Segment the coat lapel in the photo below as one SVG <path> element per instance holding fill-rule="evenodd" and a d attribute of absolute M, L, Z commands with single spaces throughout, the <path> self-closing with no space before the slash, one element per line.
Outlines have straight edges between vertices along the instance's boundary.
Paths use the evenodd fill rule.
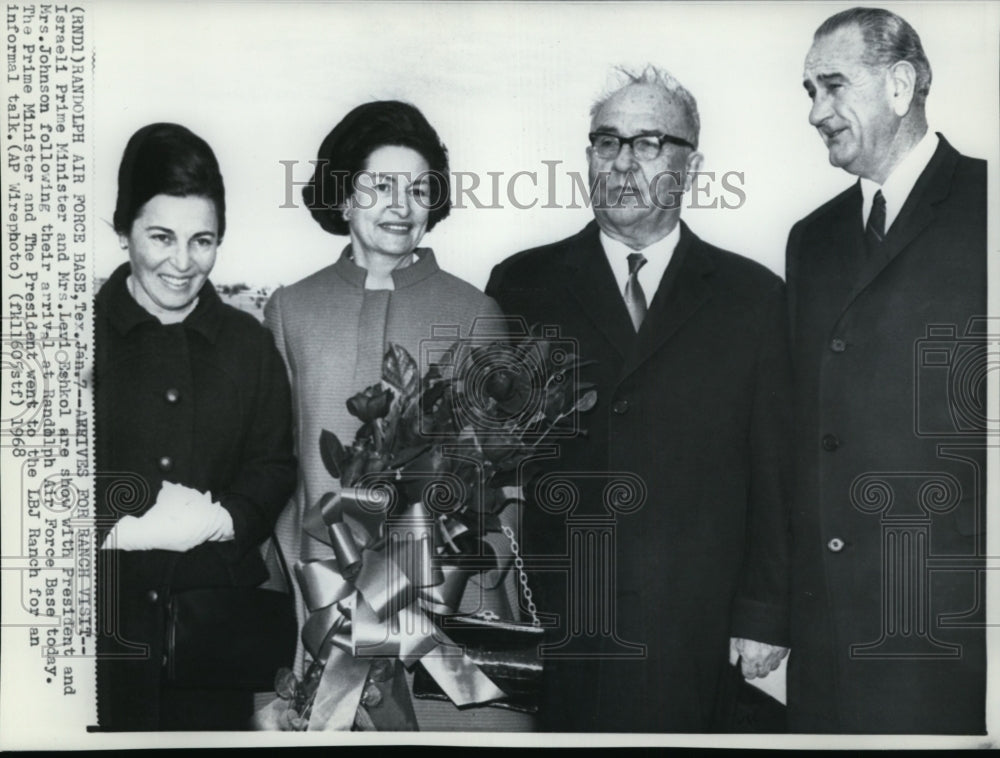
<path fill-rule="evenodd" d="M 812 314 L 823 313 L 832 319 L 839 318 L 857 294 L 856 289 L 861 270 L 865 265 L 864 233 L 860 223 L 863 202 L 860 184 L 856 182 L 830 210 L 830 217 L 823 222 L 824 234 L 809 237 L 808 243 L 809 249 L 809 283 L 797 282 L 803 297 L 809 300 L 808 306 L 804 299 L 800 307 L 808 309 Z"/>
<path fill-rule="evenodd" d="M 707 255 L 702 241 L 681 221 L 681 237 L 649 308 L 647 315 L 639 332 L 636 347 L 628 356 L 622 372 L 622 378 L 632 373 L 663 347 L 670 339 L 711 297 L 711 288 L 707 277 L 714 269 L 714 265 Z"/>
<path fill-rule="evenodd" d="M 572 298 L 577 301 L 581 311 L 624 358 L 635 341 L 636 337 L 629 315 L 599 239 L 599 229 L 596 222 L 592 222 L 580 233 L 578 244 L 573 246 L 567 260 L 568 274 L 564 282 Z"/>
<path fill-rule="evenodd" d="M 861 269 L 857 282 L 843 308 L 844 313 L 857 298 L 934 220 L 937 212 L 935 206 L 947 197 L 959 155 L 939 133 L 939 144 L 929 163 L 915 184 L 895 221 L 887 234 L 881 256 L 866 263 Z M 854 219 L 855 226 L 860 229 L 860 212 Z"/>

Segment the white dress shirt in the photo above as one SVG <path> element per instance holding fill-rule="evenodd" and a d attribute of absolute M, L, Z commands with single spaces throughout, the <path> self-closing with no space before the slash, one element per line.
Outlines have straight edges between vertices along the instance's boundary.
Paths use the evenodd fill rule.
<path fill-rule="evenodd" d="M 930 161 L 938 145 L 939 140 L 933 132 L 928 130 L 924 136 L 893 170 L 882 186 L 872 180 L 865 178 L 860 179 L 863 198 L 862 217 L 862 228 L 866 227 L 876 192 L 881 189 L 886 202 L 886 214 L 885 231 L 888 232 L 913 188 L 917 180 Z"/>
<path fill-rule="evenodd" d="M 618 288 L 623 298 L 629 274 L 628 255 L 634 253 L 641 253 L 648 261 L 638 270 L 637 277 L 646 299 L 647 306 L 651 303 L 680 237 L 680 226 L 678 222 L 672 231 L 665 237 L 640 250 L 636 250 L 608 235 L 602 229 L 599 235 L 601 243 L 615 277 Z"/>

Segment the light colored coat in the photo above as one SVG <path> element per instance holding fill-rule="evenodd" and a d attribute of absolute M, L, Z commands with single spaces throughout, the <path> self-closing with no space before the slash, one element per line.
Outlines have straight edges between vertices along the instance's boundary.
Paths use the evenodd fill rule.
<path fill-rule="evenodd" d="M 417 249 L 418 261 L 393 272 L 394 290 L 365 290 L 366 270 L 354 263 L 347 248 L 337 262 L 288 287 L 276 290 L 265 309 L 265 320 L 288 367 L 292 391 L 299 473 L 298 487 L 275 530 L 290 566 L 297 561 L 332 557 L 331 549 L 302 532 L 303 513 L 325 494 L 340 488 L 322 464 L 318 447 L 321 430 L 334 432 L 346 447 L 352 440 L 361 422 L 347 412 L 346 399 L 380 380 L 382 357 L 389 342 L 404 346 L 419 364 L 421 377 L 427 370 L 431 348 L 447 348 L 459 337 L 468 337 L 477 319 L 501 316 L 498 306 L 475 287 L 439 269 L 431 249 Z M 415 700 L 414 705 L 421 730 L 530 730 L 530 718 L 491 707 L 459 711 L 449 703 Z M 300 641 L 296 657 L 296 671 L 303 671 L 304 652 Z M 300 595 L 296 592 L 300 626 L 306 618 Z"/>

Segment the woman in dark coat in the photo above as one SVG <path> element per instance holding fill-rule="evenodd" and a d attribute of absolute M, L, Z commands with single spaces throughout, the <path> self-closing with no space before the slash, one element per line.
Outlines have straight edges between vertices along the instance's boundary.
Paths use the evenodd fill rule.
<path fill-rule="evenodd" d="M 259 550 L 294 487 L 296 466 L 292 451 L 290 394 L 284 366 L 269 333 L 252 317 L 222 303 L 208 278 L 225 230 L 224 187 L 216 159 L 207 143 L 182 126 L 155 123 L 137 131 L 127 145 L 121 165 L 114 225 L 129 261 L 118 268 L 97 294 L 95 312 L 95 384 L 98 505 L 102 537 L 99 578 L 98 719 L 106 730 L 244 729 L 252 709 L 252 693 L 229 689 L 179 689 L 166 685 L 163 674 L 166 601 L 172 592 L 189 588 L 255 586 L 268 578 Z"/>

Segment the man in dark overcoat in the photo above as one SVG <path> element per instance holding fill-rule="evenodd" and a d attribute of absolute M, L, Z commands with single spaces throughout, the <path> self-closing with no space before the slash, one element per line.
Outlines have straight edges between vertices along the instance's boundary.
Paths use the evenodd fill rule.
<path fill-rule="evenodd" d="M 787 268 L 797 400 L 797 481 L 793 520 L 792 654 L 788 674 L 789 720 L 792 731 L 867 733 L 983 733 L 985 729 L 984 548 L 986 330 L 986 164 L 961 155 L 942 136 L 928 131 L 925 108 L 932 73 L 918 36 L 906 21 L 886 10 L 858 8 L 832 16 L 818 29 L 805 62 L 804 85 L 813 103 L 808 117 L 826 144 L 831 162 L 860 180 L 794 226 L 787 246 Z"/>
<path fill-rule="evenodd" d="M 559 616 L 548 645 L 541 727 L 553 731 L 700 732 L 712 729 L 731 649 L 741 656 L 747 676 L 767 675 L 786 653 L 787 455 L 790 408 L 784 286 L 779 278 L 755 262 L 705 243 L 680 220 L 681 202 L 703 160 L 698 150 L 699 122 L 695 98 L 670 75 L 650 67 L 594 105 L 588 155 L 594 221 L 568 239 L 512 256 L 494 268 L 487 290 L 506 311 L 536 325 L 555 326 L 581 359 L 595 362 L 581 370 L 581 379 L 597 385 L 597 407 L 579 419 L 587 435 L 562 443 L 560 459 L 529 493 L 535 498 L 525 517 L 522 542 L 541 612 Z"/>

